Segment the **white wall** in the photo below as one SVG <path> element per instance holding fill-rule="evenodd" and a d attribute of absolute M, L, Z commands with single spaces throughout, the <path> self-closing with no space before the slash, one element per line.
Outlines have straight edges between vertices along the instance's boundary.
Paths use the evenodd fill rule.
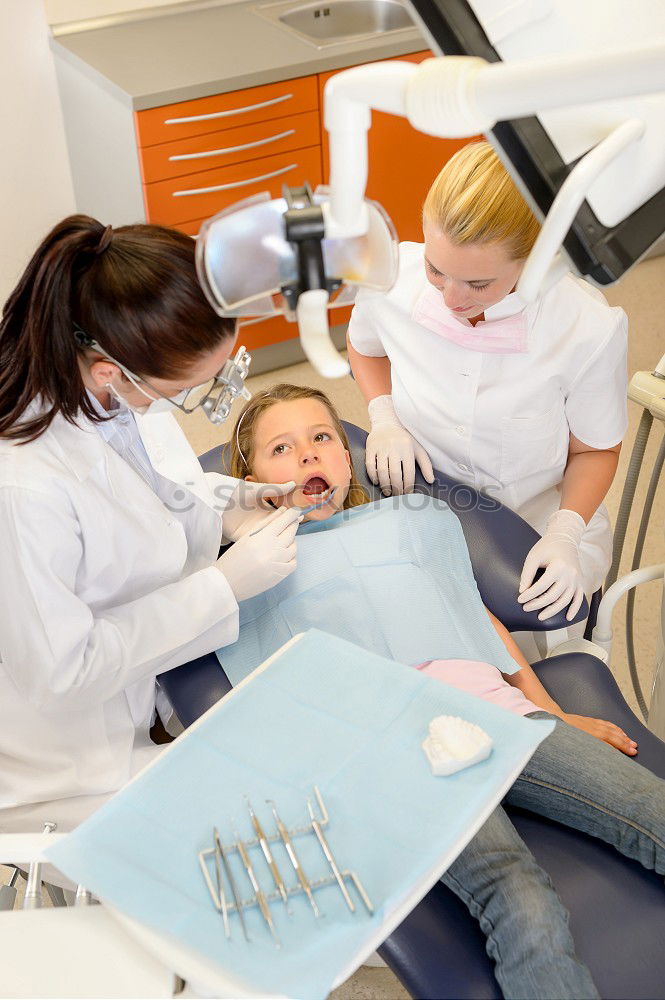
<path fill-rule="evenodd" d="M 48 45 L 48 30 L 42 0 L 0 0 L 0 133 L 3 137 L 0 165 L 0 303 L 4 303 L 37 244 L 46 233 L 58 220 L 76 210 L 52 55 Z"/>

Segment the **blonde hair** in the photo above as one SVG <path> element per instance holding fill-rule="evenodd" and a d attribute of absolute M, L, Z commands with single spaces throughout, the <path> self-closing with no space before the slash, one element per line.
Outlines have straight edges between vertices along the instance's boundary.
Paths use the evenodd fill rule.
<path fill-rule="evenodd" d="M 313 398 L 323 404 L 329 412 L 332 424 L 340 438 L 345 449 L 350 453 L 350 447 L 347 435 L 335 409 L 326 395 L 317 389 L 284 383 L 279 383 L 252 397 L 244 407 L 235 425 L 232 438 L 225 447 L 230 449 L 230 470 L 233 477 L 241 479 L 252 472 L 252 463 L 255 440 L 256 425 L 260 417 L 275 404 Z M 369 502 L 369 496 L 357 480 L 352 464 L 351 467 L 351 479 L 347 496 L 342 509 L 347 509 Z"/>
<path fill-rule="evenodd" d="M 512 260 L 523 260 L 529 255 L 540 230 L 538 222 L 489 143 L 482 141 L 467 144 L 446 163 L 429 190 L 423 208 L 423 222 L 435 225 L 456 245 L 506 242 Z"/>

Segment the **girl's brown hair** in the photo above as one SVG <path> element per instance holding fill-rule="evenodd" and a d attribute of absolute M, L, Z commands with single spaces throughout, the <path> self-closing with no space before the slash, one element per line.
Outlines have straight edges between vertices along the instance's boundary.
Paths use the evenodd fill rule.
<path fill-rule="evenodd" d="M 58 412 L 72 423 L 81 412 L 93 421 L 102 419 L 93 408 L 80 374 L 78 360 L 87 351 L 74 338 L 77 327 L 138 377 L 172 380 L 185 375 L 201 357 L 235 334 L 235 321 L 219 317 L 205 298 L 196 274 L 194 240 L 182 233 L 160 226 L 137 224 L 112 229 L 85 215 L 74 215 L 63 220 L 44 238 L 4 307 L 0 328 L 0 438 L 28 442 L 44 432 Z M 38 396 L 43 407 L 33 419 L 24 419 L 25 410 Z"/>
<path fill-rule="evenodd" d="M 284 383 L 279 383 L 252 397 L 243 409 L 235 425 L 232 438 L 225 447 L 230 449 L 230 471 L 232 476 L 241 479 L 252 472 L 253 447 L 256 425 L 260 417 L 275 404 L 313 398 L 323 404 L 329 412 L 332 423 L 346 450 L 351 451 L 347 435 L 334 407 L 326 395 L 317 389 Z M 350 487 L 342 509 L 348 509 L 368 502 L 370 497 L 358 481 L 352 463 Z"/>

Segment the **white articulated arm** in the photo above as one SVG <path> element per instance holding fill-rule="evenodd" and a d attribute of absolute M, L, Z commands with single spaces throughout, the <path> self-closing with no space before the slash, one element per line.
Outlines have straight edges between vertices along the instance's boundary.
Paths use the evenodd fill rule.
<path fill-rule="evenodd" d="M 371 125 L 371 108 L 406 117 L 405 101 L 408 83 L 419 67 L 411 63 L 391 62 L 373 64 L 352 68 L 330 78 L 325 87 L 324 124 L 330 135 L 331 212 L 326 218 L 326 237 L 362 235 L 367 229 L 367 212 L 364 199 L 367 182 L 367 133 Z"/>
<path fill-rule="evenodd" d="M 532 302 L 561 276 L 568 267 L 558 251 L 561 245 L 593 183 L 606 167 L 630 144 L 640 139 L 644 132 L 644 122 L 631 118 L 620 125 L 578 162 L 564 182 L 557 194 L 520 276 L 516 291 L 522 301 L 526 303 Z"/>
<path fill-rule="evenodd" d="M 371 121 L 371 108 L 405 116 L 418 131 L 447 138 L 465 137 L 488 132 L 498 121 L 533 115 L 553 109 L 665 91 L 665 44 L 661 43 L 621 51 L 553 57 L 515 62 L 489 63 L 477 57 L 451 56 L 429 59 L 419 65 L 395 62 L 356 67 L 330 78 L 325 89 L 325 124 L 330 134 L 330 212 L 326 219 L 326 232 L 337 237 L 359 235 L 366 223 L 363 201 L 367 179 L 367 134 Z M 551 209 L 537 251 L 527 264 L 520 293 L 531 299 L 562 273 L 565 262 L 553 259 L 590 187 L 627 146 L 641 138 L 644 126 L 640 119 L 618 120 L 606 136 L 575 167 Z"/>

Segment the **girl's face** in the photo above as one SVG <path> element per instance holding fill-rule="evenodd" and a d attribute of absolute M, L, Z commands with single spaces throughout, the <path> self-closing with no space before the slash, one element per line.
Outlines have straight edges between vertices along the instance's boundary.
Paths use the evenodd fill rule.
<path fill-rule="evenodd" d="M 298 508 L 304 508 L 327 498 L 332 487 L 336 487 L 335 495 L 329 502 L 306 516 L 306 520 L 324 520 L 342 508 L 348 493 L 351 476 L 351 459 L 335 428 L 327 407 L 317 399 L 307 398 L 298 400 L 277 402 L 259 416 L 255 426 L 252 451 L 252 474 L 245 477 L 250 481 L 282 483 L 294 480 L 297 488 L 287 497 L 278 498 L 275 504 Z"/>
<path fill-rule="evenodd" d="M 457 246 L 435 225 L 426 222 L 424 226 L 425 248 L 425 268 L 428 281 L 441 292 L 447 308 L 460 318 L 473 319 L 482 315 L 485 310 L 500 301 L 513 290 L 524 265 L 524 261 L 511 259 L 505 243 L 472 244 Z"/>

